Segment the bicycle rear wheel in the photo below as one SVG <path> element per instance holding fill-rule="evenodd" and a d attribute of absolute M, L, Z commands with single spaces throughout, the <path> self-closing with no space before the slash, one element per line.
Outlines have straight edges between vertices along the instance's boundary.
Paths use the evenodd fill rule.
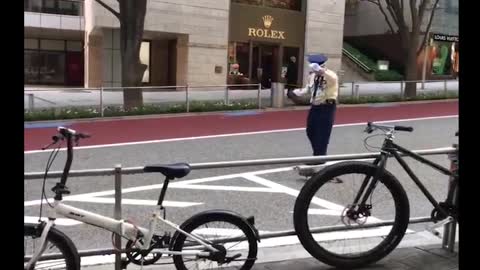
<path fill-rule="evenodd" d="M 364 162 L 344 162 L 327 167 L 311 178 L 301 190 L 294 207 L 294 226 L 300 241 L 307 251 L 315 258 L 327 264 L 338 267 L 350 268 L 359 267 L 379 260 L 386 256 L 398 245 L 405 233 L 409 223 L 409 206 L 408 199 L 404 190 L 395 177 L 386 171 L 381 176 L 376 186 L 367 201 L 367 207 L 357 213 L 352 214 L 350 210 L 362 184 L 366 178 L 371 179 L 378 168 L 372 164 Z M 329 228 L 329 231 L 321 233 L 314 233 L 310 231 L 319 228 Z M 378 225 L 385 222 L 393 220 L 393 225 Z"/>
<path fill-rule="evenodd" d="M 76 249 L 70 239 L 66 235 L 54 228 L 51 228 L 47 236 L 46 243 L 47 247 L 35 265 L 32 266 L 27 270 L 42 269 L 48 270 L 53 269 L 80 270 L 80 258 Z M 26 267 L 29 260 L 36 251 L 37 249 L 41 248 L 40 243 L 41 229 L 38 228 L 39 224 L 24 224 L 24 268 Z"/>
<path fill-rule="evenodd" d="M 225 262 L 220 262 L 214 258 L 204 258 L 193 255 L 174 255 L 173 258 L 175 266 L 178 270 L 197 269 L 237 269 L 246 270 L 251 269 L 256 260 L 257 252 L 257 239 L 251 227 L 243 220 L 237 216 L 220 212 L 210 212 L 210 213 L 199 215 L 189 220 L 182 224 L 181 228 L 188 233 L 199 237 L 208 243 L 214 243 L 214 247 L 218 249 L 226 252 Z M 205 247 L 200 245 L 199 243 L 183 234 L 178 234 L 173 245 L 173 251 L 186 251 L 190 250 L 208 251 Z M 233 241 L 226 239 L 234 239 Z"/>

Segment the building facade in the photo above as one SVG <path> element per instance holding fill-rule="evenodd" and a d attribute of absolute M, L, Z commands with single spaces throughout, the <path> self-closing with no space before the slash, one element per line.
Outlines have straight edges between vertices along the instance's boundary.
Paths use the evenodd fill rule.
<path fill-rule="evenodd" d="M 145 85 L 159 86 L 166 85 L 223 85 L 227 83 L 255 83 L 262 81 L 266 86 L 273 81 L 282 81 L 282 76 L 290 56 L 296 56 L 299 66 L 299 85 L 306 74 L 306 58 L 309 54 L 322 53 L 328 55 L 330 68 L 340 71 L 342 46 L 345 0 L 148 0 L 140 58 L 148 67 L 142 80 Z M 25 0 L 25 84 L 37 84 L 80 85 L 86 87 L 121 86 L 121 72 L 119 23 L 116 17 L 94 0 L 72 1 Z M 36 64 L 30 52 L 49 55 L 52 49 L 58 56 L 43 56 L 58 62 L 55 69 L 44 63 Z M 63 7 L 75 3 L 81 11 L 75 13 Z M 118 11 L 118 2 L 114 0 L 103 0 L 111 7 Z M 44 73 L 55 73 L 56 79 L 45 79 Z M 49 6 L 57 6 L 57 14 L 50 14 Z M 72 61 L 82 67 L 73 77 L 75 68 Z M 62 39 L 64 51 L 59 51 Z"/>
<path fill-rule="evenodd" d="M 418 79 L 422 78 L 424 66 L 426 70 L 424 76 L 428 79 L 443 79 L 455 77 L 458 72 L 458 58 L 459 52 L 458 48 L 459 34 L 458 0 L 440 0 L 435 11 L 430 30 L 427 34 L 427 47 L 418 57 L 417 61 L 418 69 Z M 353 0 L 347 0 L 345 12 L 345 25 L 344 40 L 379 57 L 387 57 L 395 67 L 401 68 L 404 56 L 399 53 L 399 43 L 398 36 L 392 35 L 391 30 L 385 20 L 384 16 L 377 6 L 367 1 Z M 421 37 L 424 36 L 432 9 L 434 1 L 429 1 L 432 3 L 427 8 L 425 17 L 422 23 L 421 31 L 422 29 Z M 406 15 L 407 23 L 411 22 L 410 18 L 410 5 L 406 3 L 404 12 Z"/>

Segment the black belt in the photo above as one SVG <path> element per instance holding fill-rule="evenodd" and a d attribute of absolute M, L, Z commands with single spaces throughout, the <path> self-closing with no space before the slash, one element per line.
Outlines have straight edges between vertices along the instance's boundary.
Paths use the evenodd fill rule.
<path fill-rule="evenodd" d="M 336 100 L 334 99 L 328 99 L 323 102 L 319 104 L 312 104 L 312 106 L 327 105 L 332 105 L 336 104 Z"/>

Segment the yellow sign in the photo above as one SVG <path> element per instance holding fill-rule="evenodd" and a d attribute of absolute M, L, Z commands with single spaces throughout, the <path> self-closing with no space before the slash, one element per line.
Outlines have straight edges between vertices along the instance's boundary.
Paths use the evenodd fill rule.
<path fill-rule="evenodd" d="M 285 32 L 283 31 L 271 30 L 270 27 L 271 27 L 274 20 L 273 16 L 267 15 L 266 15 L 262 17 L 263 23 L 265 28 L 264 29 L 260 28 L 248 28 L 248 36 L 253 37 L 267 38 L 276 39 L 285 39 Z"/>

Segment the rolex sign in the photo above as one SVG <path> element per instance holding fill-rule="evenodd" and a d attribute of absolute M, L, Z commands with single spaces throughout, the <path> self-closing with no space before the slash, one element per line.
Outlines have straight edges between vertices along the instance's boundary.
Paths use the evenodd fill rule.
<path fill-rule="evenodd" d="M 262 17 L 262 19 L 264 28 L 255 28 L 249 27 L 248 30 L 248 36 L 251 37 L 267 38 L 274 39 L 285 39 L 285 31 L 280 31 L 271 29 L 274 19 L 271 15 L 266 15 Z"/>

